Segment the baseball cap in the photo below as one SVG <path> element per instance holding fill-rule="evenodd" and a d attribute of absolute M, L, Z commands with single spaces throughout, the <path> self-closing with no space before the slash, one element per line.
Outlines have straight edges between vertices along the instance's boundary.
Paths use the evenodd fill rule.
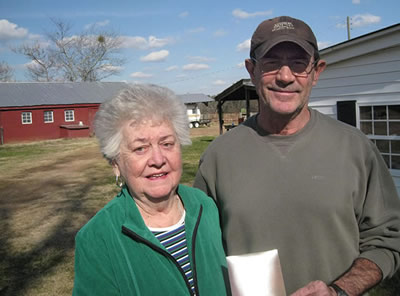
<path fill-rule="evenodd" d="M 262 57 L 274 46 L 279 43 L 287 41 L 295 43 L 301 47 L 312 57 L 315 51 L 318 51 L 318 45 L 314 34 L 309 26 L 302 21 L 288 16 L 281 16 L 275 18 L 266 20 L 259 24 L 252 36 L 251 43 L 250 56 L 251 58 Z"/>

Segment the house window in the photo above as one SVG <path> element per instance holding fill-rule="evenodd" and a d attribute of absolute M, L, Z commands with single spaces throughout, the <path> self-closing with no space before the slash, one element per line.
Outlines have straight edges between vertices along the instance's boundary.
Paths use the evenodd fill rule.
<path fill-rule="evenodd" d="M 376 145 L 384 159 L 389 169 L 393 169 L 400 170 L 400 105 L 374 105 L 372 106 L 360 106 L 360 128 Z"/>
<path fill-rule="evenodd" d="M 46 123 L 50 123 L 54 122 L 53 113 L 53 111 L 44 111 L 44 122 Z"/>
<path fill-rule="evenodd" d="M 74 110 L 66 110 L 64 111 L 65 117 L 65 121 L 68 122 L 74 121 Z"/>
<path fill-rule="evenodd" d="M 30 112 L 22 112 L 21 116 L 22 120 L 22 124 L 32 124 L 32 113 Z"/>

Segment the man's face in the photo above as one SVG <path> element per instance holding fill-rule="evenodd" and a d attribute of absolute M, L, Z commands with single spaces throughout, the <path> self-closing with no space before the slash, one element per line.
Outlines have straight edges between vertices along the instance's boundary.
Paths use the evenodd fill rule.
<path fill-rule="evenodd" d="M 320 74 L 323 70 L 325 66 L 325 61 L 319 61 L 316 68 L 313 67 L 314 60 L 297 44 L 290 42 L 282 42 L 273 47 L 264 57 L 258 58 L 255 63 L 250 60 L 246 60 L 246 66 L 260 99 L 260 112 L 287 116 L 299 114 L 303 110 L 307 108 L 310 93 L 312 88 L 317 82 Z M 305 63 L 307 67 L 304 72 L 296 73 L 296 62 Z M 267 65 L 274 65 L 274 62 L 282 67 L 277 66 L 276 69 Z"/>

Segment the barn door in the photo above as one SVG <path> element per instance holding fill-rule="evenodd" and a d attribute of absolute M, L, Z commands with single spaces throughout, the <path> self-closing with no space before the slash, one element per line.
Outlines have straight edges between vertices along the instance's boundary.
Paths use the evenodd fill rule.
<path fill-rule="evenodd" d="M 93 132 L 93 121 L 96 113 L 98 109 L 96 108 L 89 108 L 88 120 L 90 121 L 88 122 L 89 128 L 89 132 L 92 136 Z"/>

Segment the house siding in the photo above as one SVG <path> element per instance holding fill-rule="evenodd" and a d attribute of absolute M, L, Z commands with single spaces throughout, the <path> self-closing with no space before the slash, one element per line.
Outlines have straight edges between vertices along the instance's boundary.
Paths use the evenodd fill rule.
<path fill-rule="evenodd" d="M 354 41 L 350 41 L 334 47 L 320 51 L 321 58 L 327 61 L 327 67 L 321 75 L 317 85 L 313 89 L 310 97 L 310 101 L 309 105 L 313 108 L 336 119 L 338 118 L 337 109 L 337 101 L 355 101 L 356 117 L 356 126 L 360 129 L 359 107 L 365 105 L 400 105 L 400 25 L 397 25 Z M 398 191 L 400 194 L 400 170 L 390 170 Z"/>
<path fill-rule="evenodd" d="M 353 60 L 347 60 L 330 65 L 328 61 L 328 66 L 321 76 L 317 85 L 313 90 L 310 99 L 310 106 L 324 113 L 328 112 L 329 115 L 336 118 L 336 101 L 356 100 L 358 104 L 369 104 L 378 103 L 382 104 L 399 103 L 400 99 L 400 46 L 391 48 L 352 59 Z"/>

